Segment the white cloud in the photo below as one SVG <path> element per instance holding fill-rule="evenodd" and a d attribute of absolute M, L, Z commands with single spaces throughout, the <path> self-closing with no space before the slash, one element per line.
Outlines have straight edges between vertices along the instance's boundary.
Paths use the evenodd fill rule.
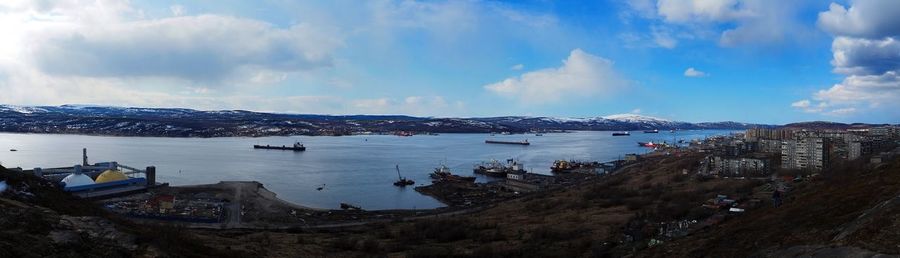
<path fill-rule="evenodd" d="M 851 1 L 852 4 L 849 9 L 839 4 L 831 3 L 828 11 L 819 13 L 817 24 L 823 29 L 833 34 L 855 37 L 872 38 L 876 39 L 891 36 L 895 36 L 900 35 L 900 16 L 896 15 L 900 7 L 900 1 L 882 0 L 884 1 L 870 0 L 860 0 L 856 1 Z"/>
<path fill-rule="evenodd" d="M 676 35 L 689 34 L 684 38 L 717 38 L 720 45 L 728 47 L 746 45 L 773 44 L 790 40 L 797 41 L 804 37 L 806 28 L 800 21 L 798 7 L 804 4 L 793 1 L 781 2 L 776 4 L 769 1 L 755 0 L 658 0 L 654 6 L 649 0 L 633 0 L 628 2 L 628 6 L 641 17 L 653 20 L 660 23 L 650 25 L 652 36 L 659 46 L 673 48 L 676 37 L 670 35 Z M 660 27 L 665 28 L 670 33 L 664 34 L 657 33 Z"/>
<path fill-rule="evenodd" d="M 528 72 L 522 75 L 484 86 L 486 90 L 505 97 L 516 98 L 525 103 L 550 103 L 559 101 L 569 97 L 584 97 L 610 94 L 627 86 L 628 82 L 622 78 L 613 68 L 613 62 L 604 58 L 592 55 L 579 49 L 573 49 L 560 68 L 551 68 Z"/>
<path fill-rule="evenodd" d="M 835 36 L 832 45 L 833 58 L 831 62 L 834 72 L 847 76 L 839 83 L 814 93 L 812 98 L 819 104 L 808 103 L 807 107 L 794 105 L 794 107 L 809 112 L 840 116 L 855 114 L 863 111 L 872 112 L 889 112 L 896 118 L 895 110 L 900 107 L 900 44 L 897 40 L 900 35 L 900 19 L 895 14 L 900 12 L 900 1 L 852 1 L 850 8 L 832 3 L 828 11 L 819 13 L 818 25 Z"/>
<path fill-rule="evenodd" d="M 260 10 L 278 8 L 293 11 L 266 18 L 254 18 L 257 10 L 236 10 L 227 14 L 206 13 L 229 8 L 204 8 L 204 3 L 190 5 L 190 10 L 181 5 L 163 6 L 123 0 L 59 0 L 55 1 L 0 1 L 0 93 L 0 103 L 31 105 L 49 105 L 79 103 L 126 106 L 181 107 L 208 109 L 240 109 L 298 112 L 368 112 L 362 106 L 381 106 L 385 113 L 449 113 L 464 109 L 465 103 L 452 99 L 425 97 L 408 99 L 400 96 L 388 96 L 386 100 L 337 97 L 353 88 L 352 96 L 380 96 L 379 88 L 362 86 L 400 84 L 397 88 L 408 89 L 430 83 L 428 78 L 395 78 L 392 74 L 403 74 L 410 65 L 423 63 L 422 59 L 464 63 L 482 60 L 502 60 L 508 57 L 508 42 L 514 41 L 541 47 L 562 45 L 570 37 L 552 14 L 522 10 L 511 4 L 469 1 L 428 2 L 410 1 L 336 2 L 327 4 L 297 1 L 277 1 L 259 5 Z M 373 65 L 382 65 L 385 72 L 370 70 Z M 419 44 L 415 50 L 407 47 L 409 41 Z M 427 94 L 432 88 L 414 94 Z M 310 96 L 284 96 L 303 93 Z"/>
<path fill-rule="evenodd" d="M 637 109 L 633 109 L 630 113 L 635 114 L 640 114 L 642 110 L 639 108 L 635 108 Z"/>
<path fill-rule="evenodd" d="M 659 0 L 657 4 L 658 14 L 668 22 L 679 23 L 710 22 L 719 22 L 732 21 L 744 17 L 752 16 L 754 11 L 743 8 L 738 0 Z"/>
<path fill-rule="evenodd" d="M 652 33 L 653 41 L 659 46 L 665 48 L 672 49 L 677 46 L 678 40 L 671 36 L 671 32 L 663 30 L 657 27 L 653 27 L 651 35 Z"/>
<path fill-rule="evenodd" d="M 684 72 L 684 76 L 689 77 L 703 77 L 708 76 L 708 74 L 704 72 L 694 69 L 696 68 L 690 67 Z"/>
<path fill-rule="evenodd" d="M 895 38 L 891 37 L 880 39 L 874 39 L 856 38 L 841 36 L 837 36 L 832 43 L 833 58 L 831 63 L 834 67 L 834 71 L 841 74 L 850 75 L 872 75 L 883 74 L 890 71 L 900 71 L 900 43 Z"/>
<path fill-rule="evenodd" d="M 460 115 L 465 109 L 465 104 L 459 101 L 451 105 L 441 96 L 433 96 L 429 97 L 421 96 L 409 96 L 400 101 L 390 98 L 364 99 L 351 101 L 354 112 L 369 114 L 398 114 L 423 116 L 444 115 Z"/>
<path fill-rule="evenodd" d="M 811 102 L 808 100 L 802 100 L 792 103 L 791 106 L 794 107 L 804 109 L 808 108 L 811 106 Z"/>
<path fill-rule="evenodd" d="M 180 5 L 173 5 L 169 7 L 174 17 L 175 16 L 181 16 L 185 14 L 186 14 L 186 10 L 184 6 Z"/>
<path fill-rule="evenodd" d="M 523 64 L 517 64 L 512 66 L 511 65 L 510 70 L 513 70 L 518 71 L 516 70 L 521 70 L 525 67 L 524 66 Z"/>
<path fill-rule="evenodd" d="M 289 72 L 316 68 L 331 65 L 331 51 L 342 45 L 341 40 L 309 24 L 299 24 L 286 29 L 276 28 L 269 24 L 254 20 L 214 15 L 172 17 L 155 20 L 144 20 L 114 24 L 87 26 L 55 31 L 46 30 L 31 32 L 28 39 L 35 44 L 29 52 L 37 67 L 46 73 L 65 76 L 118 77 L 175 77 L 193 80 L 218 80 L 232 76 L 243 70 L 267 70 Z"/>

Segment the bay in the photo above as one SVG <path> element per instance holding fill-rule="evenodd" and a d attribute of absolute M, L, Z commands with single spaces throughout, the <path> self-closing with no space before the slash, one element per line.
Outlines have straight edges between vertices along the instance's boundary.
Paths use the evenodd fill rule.
<path fill-rule="evenodd" d="M 259 181 L 281 198 L 304 206 L 334 209 L 342 202 L 358 205 L 366 209 L 427 209 L 444 206 L 435 199 L 420 194 L 411 187 L 402 188 L 391 185 L 398 177 L 394 166 L 399 166 L 400 172 L 420 185 L 431 184 L 427 174 L 444 162 L 456 174 L 471 175 L 473 165 L 483 161 L 517 159 L 531 172 L 549 174 L 552 161 L 559 159 L 609 161 L 620 158 L 627 153 L 645 153 L 651 150 L 636 145 L 638 141 L 665 141 L 698 139 L 735 132 L 731 130 L 689 130 L 672 133 L 645 134 L 639 131 L 633 132 L 631 136 L 611 136 L 611 132 L 591 131 L 534 135 L 442 134 L 434 136 L 422 135 L 403 137 L 388 135 L 364 135 L 333 137 L 322 136 L 199 138 L 123 137 L 72 135 L 0 133 L 0 164 L 7 167 L 21 167 L 26 169 L 70 166 L 81 163 L 81 148 L 88 148 L 89 162 L 117 161 L 122 164 L 140 168 L 153 165 L 157 167 L 157 181 L 178 185 L 207 184 L 222 181 Z M 304 152 L 253 149 L 252 144 L 290 145 L 297 140 L 309 148 Z M 531 146 L 484 144 L 485 139 L 518 141 L 527 139 Z M 490 180 L 479 176 L 478 181 Z"/>

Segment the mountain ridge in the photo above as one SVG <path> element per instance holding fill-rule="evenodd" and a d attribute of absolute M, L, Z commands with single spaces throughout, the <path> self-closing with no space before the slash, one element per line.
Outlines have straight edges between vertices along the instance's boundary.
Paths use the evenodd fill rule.
<path fill-rule="evenodd" d="M 204 137 L 299 135 L 340 135 L 373 133 L 377 134 L 404 131 L 419 133 L 476 133 L 503 132 L 520 133 L 577 130 L 606 131 L 631 130 L 714 129 L 744 129 L 754 127 L 774 127 L 770 125 L 735 122 L 731 121 L 694 123 L 670 120 L 636 114 L 621 114 L 583 118 L 566 118 L 535 116 L 512 116 L 460 118 L 452 117 L 420 117 L 405 115 L 330 115 L 273 113 L 238 110 L 223 110 L 205 111 L 183 108 L 163 108 L 117 107 L 85 105 L 34 106 L 0 105 L 0 131 L 9 132 L 81 134 L 127 136 Z"/>

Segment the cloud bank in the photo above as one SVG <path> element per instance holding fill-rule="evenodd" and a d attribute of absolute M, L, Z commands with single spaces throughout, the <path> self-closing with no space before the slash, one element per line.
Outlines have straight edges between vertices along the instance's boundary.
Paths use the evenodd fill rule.
<path fill-rule="evenodd" d="M 561 67 L 544 69 L 528 72 L 516 77 L 508 78 L 502 81 L 483 86 L 488 91 L 504 97 L 517 99 L 522 103 L 535 103 L 539 104 L 560 102 L 566 99 L 609 95 L 626 87 L 629 83 L 614 70 L 612 61 L 596 56 L 579 49 L 573 49 Z"/>

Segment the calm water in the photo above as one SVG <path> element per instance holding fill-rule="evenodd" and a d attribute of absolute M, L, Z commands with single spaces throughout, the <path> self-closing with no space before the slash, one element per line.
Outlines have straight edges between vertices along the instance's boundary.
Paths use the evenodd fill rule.
<path fill-rule="evenodd" d="M 322 208 L 338 208 L 340 201 L 356 204 L 366 209 L 392 209 L 433 208 L 443 206 L 440 202 L 416 192 L 410 187 L 404 189 L 391 185 L 397 177 L 394 165 L 399 165 L 402 174 L 416 181 L 417 185 L 431 183 L 427 175 L 443 161 L 456 173 L 466 175 L 472 174 L 472 166 L 480 161 L 513 158 L 525 163 L 526 168 L 533 172 L 549 174 L 549 167 L 556 159 L 573 159 L 607 161 L 615 159 L 627 153 L 643 153 L 649 150 L 637 146 L 636 141 L 672 141 L 673 135 L 668 132 L 649 134 L 634 132 L 629 137 L 614 137 L 608 132 L 573 132 L 540 136 L 526 135 L 446 134 L 435 136 L 400 137 L 383 135 L 373 136 L 315 137 L 211 138 L 104 137 L 98 136 L 22 134 L 0 133 L 0 163 L 5 166 L 26 168 L 70 166 L 81 162 L 81 148 L 88 148 L 89 162 L 114 161 L 140 168 L 155 164 L 157 168 L 157 180 L 175 185 L 204 184 L 227 180 L 253 180 L 261 182 L 281 198 L 306 206 Z M 296 141 L 302 141 L 308 148 L 305 152 L 251 149 L 253 144 L 289 145 Z M 705 130 L 701 131 L 678 131 L 674 137 L 687 140 L 731 133 L 723 130 Z M 487 138 L 510 140 L 528 139 L 532 146 L 485 144 Z M 324 185 L 325 190 L 319 191 L 315 189 Z"/>

